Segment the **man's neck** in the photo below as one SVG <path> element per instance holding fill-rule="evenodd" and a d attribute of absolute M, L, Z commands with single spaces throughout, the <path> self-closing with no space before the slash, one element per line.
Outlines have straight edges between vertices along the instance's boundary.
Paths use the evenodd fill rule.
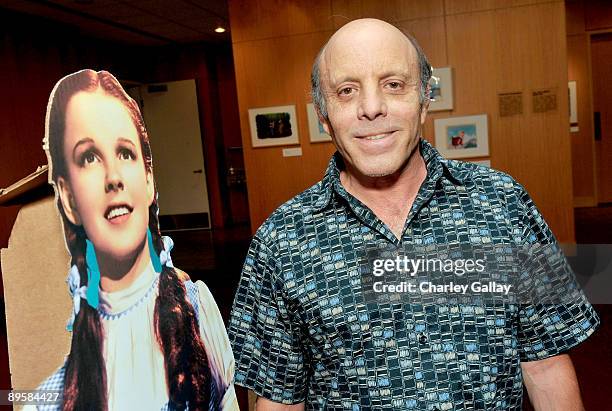
<path fill-rule="evenodd" d="M 426 165 L 417 146 L 403 168 L 398 172 L 388 176 L 378 177 L 370 177 L 361 175 L 349 166 L 340 173 L 340 180 L 343 186 L 348 192 L 370 208 L 379 219 L 386 224 L 397 238 L 401 239 L 403 229 L 410 210 L 416 198 L 420 187 L 427 175 Z"/>

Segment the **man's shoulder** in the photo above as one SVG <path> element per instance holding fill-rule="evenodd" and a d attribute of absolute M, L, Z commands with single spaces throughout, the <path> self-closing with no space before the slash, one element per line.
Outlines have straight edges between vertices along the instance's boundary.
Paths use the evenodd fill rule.
<path fill-rule="evenodd" d="M 457 177 L 466 183 L 487 184 L 504 184 L 509 188 L 522 187 L 513 176 L 502 171 L 497 170 L 485 165 L 472 162 L 455 160 L 449 159 L 445 159 L 444 161 L 451 174 Z"/>
<path fill-rule="evenodd" d="M 522 184 L 518 182 L 515 178 L 508 173 L 491 168 L 485 165 L 464 161 L 445 159 L 444 162 L 451 175 L 460 181 L 467 191 L 474 190 L 478 190 L 480 193 L 489 191 L 497 193 L 503 192 L 505 196 L 511 195 L 519 200 L 526 191 Z"/>

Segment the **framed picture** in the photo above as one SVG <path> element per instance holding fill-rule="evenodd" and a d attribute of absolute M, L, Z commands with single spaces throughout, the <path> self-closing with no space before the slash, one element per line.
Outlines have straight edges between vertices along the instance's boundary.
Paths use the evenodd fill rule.
<path fill-rule="evenodd" d="M 442 68 L 434 68 L 432 78 L 430 82 L 431 88 L 431 101 L 429 107 L 429 111 L 453 110 L 453 96 L 452 73 L 451 67 L 444 67 Z"/>
<path fill-rule="evenodd" d="M 309 129 L 310 141 L 311 143 L 326 142 L 331 142 L 332 140 L 331 136 L 325 132 L 322 125 L 319 120 L 314 107 L 314 104 L 310 103 L 307 106 L 308 121 Z"/>
<path fill-rule="evenodd" d="M 570 132 L 578 132 L 579 130 L 578 123 L 577 102 L 576 81 L 569 81 L 568 84 L 569 101 L 570 125 Z"/>
<path fill-rule="evenodd" d="M 290 104 L 289 106 L 279 106 L 253 109 L 249 109 L 249 121 L 251 134 L 251 138 L 253 147 L 262 147 L 292 145 L 299 144 L 297 120 L 295 106 Z"/>
<path fill-rule="evenodd" d="M 487 116 L 486 114 L 479 115 L 447 118 L 434 120 L 435 136 L 436 148 L 444 157 L 453 159 L 460 158 L 489 156 Z"/>

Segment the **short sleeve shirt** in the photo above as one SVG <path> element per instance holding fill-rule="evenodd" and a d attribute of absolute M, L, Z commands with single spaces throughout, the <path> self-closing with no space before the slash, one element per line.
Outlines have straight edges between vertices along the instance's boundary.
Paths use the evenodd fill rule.
<path fill-rule="evenodd" d="M 339 178 L 342 160 L 337 152 L 331 160 L 323 180 L 279 207 L 256 232 L 247 255 L 229 323 L 229 334 L 236 360 L 235 382 L 272 401 L 288 404 L 306 402 L 306 409 L 353 410 L 381 409 L 416 410 L 466 410 L 477 409 L 520 410 L 522 403 L 521 361 L 539 360 L 562 353 L 592 335 L 600 320 L 589 302 L 554 305 L 506 305 L 502 306 L 389 304 L 369 303 L 361 296 L 359 262 L 369 242 L 387 242 L 391 244 L 466 243 L 557 244 L 554 236 L 524 188 L 506 174 L 478 165 L 444 159 L 427 141 L 421 139 L 419 148 L 427 166 L 427 175 L 412 206 L 400 239 L 367 207 L 343 188 Z"/>

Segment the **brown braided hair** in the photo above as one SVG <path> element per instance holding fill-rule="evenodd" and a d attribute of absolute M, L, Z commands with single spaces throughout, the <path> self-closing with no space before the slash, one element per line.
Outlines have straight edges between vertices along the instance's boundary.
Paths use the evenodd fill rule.
<path fill-rule="evenodd" d="M 190 410 L 208 410 L 210 396 L 210 372 L 194 309 L 187 299 L 185 286 L 173 268 L 164 266 L 159 278 L 159 294 L 155 303 L 154 321 L 156 337 L 164 355 L 165 372 L 171 406 L 177 410 L 185 409 L 188 403 Z M 64 139 L 66 108 L 71 97 L 78 92 L 93 92 L 100 90 L 117 99 L 126 107 L 138 132 L 145 166 L 148 172 L 152 172 L 152 156 L 147 132 L 137 103 L 127 95 L 117 80 L 107 71 L 82 70 L 65 77 L 58 82 L 52 92 L 47 110 L 45 143 L 50 165 L 50 182 L 57 188 L 58 177 L 68 178 L 67 167 L 64 156 Z M 63 410 L 107 410 L 107 380 L 103 351 L 104 335 L 99 313 L 85 302 L 74 320 L 71 349 L 65 365 L 64 397 Z M 71 224 L 57 195 L 57 206 L 62 218 L 66 243 L 72 258 L 72 264 L 78 267 L 82 286 L 87 285 L 86 242 L 87 235 L 82 226 Z M 163 247 L 159 226 L 157 194 L 149 208 L 149 228 L 152 235 L 155 251 L 159 254 Z"/>

